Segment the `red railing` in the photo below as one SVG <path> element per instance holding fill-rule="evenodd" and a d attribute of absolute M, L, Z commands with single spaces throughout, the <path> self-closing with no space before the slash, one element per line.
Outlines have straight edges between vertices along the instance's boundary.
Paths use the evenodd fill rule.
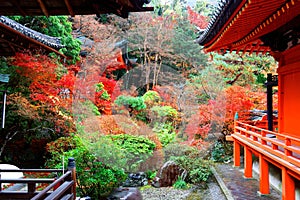
<path fill-rule="evenodd" d="M 234 134 L 232 134 L 232 138 L 237 140 L 242 143 L 250 147 L 256 151 L 263 154 L 281 165 L 283 165 L 300 175 L 300 139 L 293 137 L 280 133 L 270 131 L 238 121 L 235 121 Z"/>

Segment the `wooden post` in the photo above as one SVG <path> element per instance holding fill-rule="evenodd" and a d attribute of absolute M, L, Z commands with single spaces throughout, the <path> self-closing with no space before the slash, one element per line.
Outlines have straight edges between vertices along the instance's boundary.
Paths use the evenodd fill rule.
<path fill-rule="evenodd" d="M 293 177 L 289 174 L 288 173 L 286 168 L 284 166 L 282 169 L 282 200 L 295 200 L 295 183 Z"/>
<path fill-rule="evenodd" d="M 72 179 L 74 182 L 72 189 L 72 192 L 74 196 L 73 195 L 73 200 L 77 199 L 76 198 L 76 166 L 75 159 L 71 157 L 69 158 L 68 159 L 68 171 L 71 171 L 72 173 Z"/>
<path fill-rule="evenodd" d="M 245 146 L 245 150 L 244 165 L 245 165 L 244 174 L 245 178 L 252 178 L 252 153 L 249 147 Z"/>
<path fill-rule="evenodd" d="M 268 126 L 268 130 L 273 131 L 273 96 L 272 91 L 273 93 L 272 89 L 273 85 L 272 75 L 273 74 L 269 73 L 267 75 L 267 110 Z"/>
<path fill-rule="evenodd" d="M 261 195 L 270 194 L 269 177 L 269 168 L 268 163 L 264 158 L 262 154 L 260 152 L 259 157 L 259 162 L 260 180 L 260 190 L 259 192 Z"/>
<path fill-rule="evenodd" d="M 234 139 L 234 165 L 235 167 L 239 167 L 240 165 L 240 145 L 236 139 Z"/>

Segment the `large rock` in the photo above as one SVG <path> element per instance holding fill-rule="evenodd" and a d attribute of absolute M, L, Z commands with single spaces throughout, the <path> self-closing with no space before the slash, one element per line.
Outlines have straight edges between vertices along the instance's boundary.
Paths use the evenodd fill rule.
<path fill-rule="evenodd" d="M 138 188 L 130 187 L 120 187 L 116 189 L 115 189 L 111 195 L 106 199 L 108 200 L 141 200 L 143 199 L 141 194 Z"/>
<path fill-rule="evenodd" d="M 152 186 L 157 187 L 166 187 L 171 186 L 177 181 L 178 177 L 181 177 L 183 181 L 184 180 L 185 180 L 187 173 L 187 171 L 186 170 L 182 168 L 173 161 L 168 161 L 162 166 L 158 172 L 157 176 L 154 179 L 152 183 Z"/>

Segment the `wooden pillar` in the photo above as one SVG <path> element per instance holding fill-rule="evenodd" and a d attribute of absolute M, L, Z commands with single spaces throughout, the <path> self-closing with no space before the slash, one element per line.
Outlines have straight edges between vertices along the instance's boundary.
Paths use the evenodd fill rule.
<path fill-rule="evenodd" d="M 72 173 L 72 179 L 74 182 L 72 189 L 72 193 L 74 194 L 73 199 L 74 200 L 76 199 L 76 168 L 75 159 L 71 157 L 69 158 L 68 159 L 68 171 L 71 171 Z"/>
<path fill-rule="evenodd" d="M 286 168 L 284 166 L 282 169 L 282 200 L 295 200 L 295 183 L 293 177 L 289 174 L 288 173 Z"/>
<path fill-rule="evenodd" d="M 268 130 L 273 131 L 273 102 L 272 85 L 272 74 L 268 73 L 267 76 L 267 110 L 268 126 Z"/>
<path fill-rule="evenodd" d="M 259 192 L 261 195 L 270 194 L 269 177 L 269 168 L 268 163 L 264 158 L 262 154 L 260 152 L 259 157 L 259 162 L 260 180 L 260 190 Z"/>
<path fill-rule="evenodd" d="M 239 167 L 240 165 L 240 145 L 236 139 L 234 139 L 234 165 L 235 167 Z"/>
<path fill-rule="evenodd" d="M 244 174 L 245 178 L 252 178 L 252 153 L 249 147 L 247 146 L 245 146 L 245 152 L 244 161 L 244 165 L 245 169 L 244 170 Z"/>

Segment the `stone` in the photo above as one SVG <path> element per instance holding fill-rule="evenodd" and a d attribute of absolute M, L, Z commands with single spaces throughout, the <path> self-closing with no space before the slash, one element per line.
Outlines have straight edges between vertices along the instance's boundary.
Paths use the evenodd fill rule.
<path fill-rule="evenodd" d="M 137 187 L 144 186 L 148 184 L 148 180 L 146 174 L 143 172 L 139 172 L 137 173 L 130 173 L 127 178 L 123 184 L 124 187 Z"/>
<path fill-rule="evenodd" d="M 171 186 L 177 181 L 178 177 L 181 177 L 184 181 L 187 175 L 187 171 L 186 170 L 182 168 L 173 161 L 167 161 L 159 170 L 157 175 L 152 182 L 152 186 L 157 187 L 166 187 Z"/>
<path fill-rule="evenodd" d="M 132 187 L 120 187 L 116 189 L 112 192 L 112 194 L 106 199 L 109 200 L 141 200 L 143 199 L 141 194 L 138 188 Z"/>

